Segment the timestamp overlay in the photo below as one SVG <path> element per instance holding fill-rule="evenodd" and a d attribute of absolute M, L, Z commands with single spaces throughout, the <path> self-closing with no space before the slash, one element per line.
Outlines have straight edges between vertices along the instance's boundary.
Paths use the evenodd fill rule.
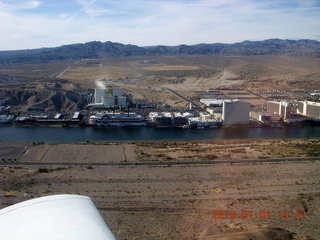
<path fill-rule="evenodd" d="M 266 220 L 271 219 L 276 220 L 274 219 L 285 220 L 305 220 L 307 217 L 307 212 L 304 210 L 298 209 L 294 211 L 284 210 L 283 209 L 276 211 L 272 210 L 272 211 L 267 209 L 255 210 L 246 209 L 238 210 L 232 209 L 228 210 L 214 209 L 212 215 L 212 219 L 216 220 L 227 219 L 240 219 L 244 220 L 249 219 Z"/>

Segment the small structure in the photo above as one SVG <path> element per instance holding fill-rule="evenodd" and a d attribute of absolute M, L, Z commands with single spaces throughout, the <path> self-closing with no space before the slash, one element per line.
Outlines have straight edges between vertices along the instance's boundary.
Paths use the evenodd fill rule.
<path fill-rule="evenodd" d="M 14 121 L 14 115 L 0 115 L 0 124 L 4 124 L 11 123 Z"/>
<path fill-rule="evenodd" d="M 55 120 L 60 120 L 64 118 L 64 117 L 61 113 L 57 113 L 54 117 Z"/>

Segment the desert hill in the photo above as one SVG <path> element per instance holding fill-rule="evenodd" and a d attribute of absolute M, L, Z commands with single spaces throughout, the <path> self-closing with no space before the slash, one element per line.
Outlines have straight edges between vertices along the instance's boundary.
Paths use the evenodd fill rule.
<path fill-rule="evenodd" d="M 184 45 L 174 46 L 162 46 L 142 47 L 109 42 L 93 42 L 82 44 L 67 45 L 55 48 L 14 51 L 0 51 L 0 105 L 9 105 L 20 111 L 34 109 L 53 110 L 57 111 L 81 109 L 83 105 L 83 94 L 86 90 L 98 87 L 97 82 L 122 87 L 124 91 L 135 99 L 142 99 L 148 102 L 162 102 L 174 107 L 184 107 L 187 103 L 172 93 L 169 89 L 181 92 L 186 96 L 197 98 L 196 92 L 206 91 L 208 89 L 217 89 L 232 88 L 256 90 L 270 90 L 274 89 L 286 91 L 291 89 L 314 91 L 320 88 L 320 42 L 309 40 L 289 40 L 271 39 L 263 41 L 248 41 L 232 44 L 199 44 L 191 46 Z"/>
<path fill-rule="evenodd" d="M 282 55 L 297 56 L 320 57 L 320 42 L 313 40 L 291 40 L 269 39 L 262 41 L 247 41 L 231 44 L 218 43 L 208 44 L 169 46 L 159 46 L 141 47 L 136 45 L 116 43 L 108 41 L 103 43 L 98 41 L 95 41 L 82 44 L 78 44 L 66 45 L 54 48 L 48 48 L 14 51 L 0 51 L 0 64 L 35 63 L 58 61 L 103 58 L 110 58 L 134 56 L 150 56 L 173 55 L 224 55 L 238 55 L 242 56 L 255 55 Z"/>

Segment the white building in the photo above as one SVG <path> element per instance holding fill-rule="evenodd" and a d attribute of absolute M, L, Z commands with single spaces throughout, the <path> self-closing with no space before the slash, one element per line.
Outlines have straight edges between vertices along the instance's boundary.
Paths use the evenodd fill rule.
<path fill-rule="evenodd" d="M 155 123 L 165 125 L 179 125 L 186 124 L 189 117 L 193 117 L 194 116 L 190 113 L 171 112 L 150 112 L 149 115 L 149 117 L 152 123 Z"/>
<path fill-rule="evenodd" d="M 213 119 L 213 114 L 208 113 L 204 112 L 200 112 L 199 115 L 201 120 L 204 120 Z"/>
<path fill-rule="evenodd" d="M 126 98 L 123 94 L 123 92 L 121 88 L 111 87 L 113 86 L 108 86 L 105 88 L 95 88 L 95 95 L 94 93 L 95 100 L 95 104 L 88 104 L 91 106 L 104 106 L 106 107 L 111 106 L 109 107 L 116 106 L 126 106 Z"/>
<path fill-rule="evenodd" d="M 304 101 L 302 102 L 298 102 L 298 113 L 299 113 L 305 116 L 316 118 L 320 118 L 320 103 L 308 101 Z"/>
<path fill-rule="evenodd" d="M 204 104 L 209 107 L 222 107 L 224 101 L 229 101 L 229 102 L 233 101 L 229 99 L 225 99 L 209 98 L 210 99 L 204 98 L 206 99 L 200 99 L 200 102 Z"/>
<path fill-rule="evenodd" d="M 249 122 L 250 104 L 249 102 L 233 101 L 224 101 L 223 104 L 222 117 L 223 123 L 224 125 L 241 124 L 248 124 Z"/>

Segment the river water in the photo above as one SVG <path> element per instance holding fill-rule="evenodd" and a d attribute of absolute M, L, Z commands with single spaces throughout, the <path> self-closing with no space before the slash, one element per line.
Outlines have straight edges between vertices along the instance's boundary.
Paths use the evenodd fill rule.
<path fill-rule="evenodd" d="M 320 138 L 320 127 L 312 127 L 308 126 L 304 127 L 291 127 L 279 129 L 277 128 L 231 128 L 209 129 L 204 129 L 200 130 L 194 129 L 166 128 L 136 127 L 138 128 L 95 128 L 87 127 L 85 128 L 35 127 L 2 126 L 4 127 L 0 127 L 0 141 L 35 142 L 47 142 L 45 143 L 61 142 L 68 143 L 66 142 L 107 141 L 191 141 L 202 141 L 228 139 L 276 139 L 299 138 Z"/>

